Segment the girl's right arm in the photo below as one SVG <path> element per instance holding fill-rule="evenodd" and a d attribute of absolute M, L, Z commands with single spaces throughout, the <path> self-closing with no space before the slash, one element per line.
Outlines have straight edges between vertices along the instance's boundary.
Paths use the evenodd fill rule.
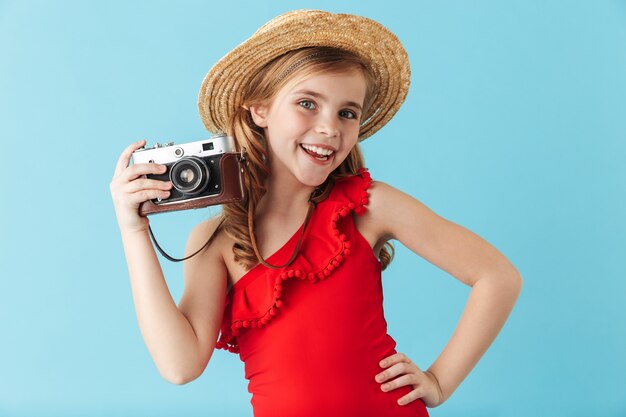
<path fill-rule="evenodd" d="M 139 205 L 149 199 L 168 196 L 171 183 L 139 177 L 146 174 L 164 173 L 163 169 L 157 163 L 128 165 L 132 152 L 145 144 L 143 140 L 129 146 L 120 156 L 110 187 L 129 271 L 132 293 L 140 329 L 147 347 L 161 375 L 170 382 L 180 384 L 188 382 L 198 377 L 204 370 L 214 350 L 224 307 L 226 288 L 226 268 L 217 246 L 213 243 L 200 253 L 185 262 L 185 289 L 179 308 L 175 303 L 168 289 L 162 270 L 148 234 L 148 219 L 137 214 Z M 218 225 L 214 220 L 199 224 L 192 232 L 187 243 L 187 253 L 202 246 Z"/>

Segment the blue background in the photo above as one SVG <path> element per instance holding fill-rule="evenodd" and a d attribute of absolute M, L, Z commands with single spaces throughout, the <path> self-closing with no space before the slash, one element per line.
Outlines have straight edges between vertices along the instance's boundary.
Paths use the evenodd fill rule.
<path fill-rule="evenodd" d="M 143 343 L 136 320 L 124 256 L 108 187 L 119 154 L 129 143 L 139 140 L 182 143 L 207 137 L 196 108 L 200 82 L 213 63 L 275 15 L 297 8 L 317 8 L 363 15 L 378 20 L 396 33 L 408 50 L 412 67 L 412 86 L 405 105 L 388 125 L 362 145 L 372 175 L 414 196 L 442 216 L 479 234 L 506 255 L 524 276 L 524 288 L 508 322 L 486 354 L 445 405 L 430 410 L 431 416 L 626 416 L 626 217 L 626 2 L 622 1 L 389 1 L 163 2 L 0 1 L 0 177 L 5 182 L 0 211 L 0 416 L 252 416 L 241 360 L 231 353 L 217 350 L 202 377 L 186 385 L 176 386 L 161 379 Z M 425 370 L 449 341 L 471 289 L 397 243 L 397 257 L 383 276 L 386 317 L 399 349 Z M 153 229 L 166 251 L 180 257 L 192 226 L 220 210 L 216 208 L 152 216 Z M 182 295 L 182 265 L 159 258 L 175 301 Z"/>

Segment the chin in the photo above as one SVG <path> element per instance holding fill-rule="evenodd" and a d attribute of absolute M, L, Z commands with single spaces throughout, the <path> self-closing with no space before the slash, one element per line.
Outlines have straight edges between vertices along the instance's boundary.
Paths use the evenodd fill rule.
<path fill-rule="evenodd" d="M 299 178 L 300 181 L 303 185 L 311 187 L 317 187 L 321 185 L 325 182 L 328 177 L 328 175 L 327 175 L 323 177 L 318 176 L 312 177 L 303 177 Z"/>
<path fill-rule="evenodd" d="M 299 181 L 304 185 L 312 187 L 317 187 L 323 184 L 329 176 L 333 170 L 330 170 L 325 173 L 319 171 L 310 173 L 305 173 L 301 172 L 298 176 Z"/>

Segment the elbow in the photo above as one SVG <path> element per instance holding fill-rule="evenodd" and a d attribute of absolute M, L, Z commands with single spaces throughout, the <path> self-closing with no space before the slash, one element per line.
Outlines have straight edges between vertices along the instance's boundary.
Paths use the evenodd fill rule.
<path fill-rule="evenodd" d="M 163 379 L 172 384 L 179 385 L 183 385 L 188 383 L 198 378 L 201 373 L 195 372 L 170 371 L 166 373 L 161 371 L 161 375 Z"/>
<path fill-rule="evenodd" d="M 523 279 L 520 273 L 516 270 L 513 272 L 515 272 L 510 279 L 512 287 L 513 287 L 518 296 L 521 292 L 521 290 L 523 286 Z"/>
<path fill-rule="evenodd" d="M 489 285 L 494 287 L 500 292 L 501 296 L 505 296 L 512 299 L 515 301 L 520 295 L 523 284 L 523 280 L 521 275 L 515 268 L 507 272 L 502 272 L 495 274 L 490 274 L 484 277 L 485 285 Z"/>
<path fill-rule="evenodd" d="M 521 291 L 523 284 L 523 280 L 521 274 L 517 268 L 507 260 L 506 264 L 501 269 L 499 275 L 501 276 L 502 282 L 517 299 Z"/>
<path fill-rule="evenodd" d="M 171 367 L 168 369 L 159 369 L 162 378 L 168 382 L 172 384 L 179 385 L 183 385 L 188 383 L 198 378 L 203 372 L 207 364 L 201 365 L 199 362 L 196 366 L 176 367 Z"/>
<path fill-rule="evenodd" d="M 188 383 L 196 379 L 197 379 L 198 376 L 190 376 L 179 374 L 180 375 L 175 375 L 163 376 L 164 379 L 168 382 L 172 384 L 179 385 L 183 385 Z"/>
<path fill-rule="evenodd" d="M 518 274 L 517 284 L 518 286 L 518 293 L 522 291 L 521 290 L 523 286 L 523 281 L 522 276 Z"/>
<path fill-rule="evenodd" d="M 523 285 L 523 280 L 520 274 L 515 270 L 512 274 L 508 275 L 506 281 L 505 279 L 505 284 L 508 291 L 507 291 L 511 298 L 514 304 L 520 296 Z"/>
<path fill-rule="evenodd" d="M 158 369 L 163 379 L 172 384 L 179 385 L 183 385 L 195 380 L 204 372 L 212 354 L 207 358 L 201 359 L 193 364 L 189 363 L 185 366 L 175 366 L 168 369 Z"/>

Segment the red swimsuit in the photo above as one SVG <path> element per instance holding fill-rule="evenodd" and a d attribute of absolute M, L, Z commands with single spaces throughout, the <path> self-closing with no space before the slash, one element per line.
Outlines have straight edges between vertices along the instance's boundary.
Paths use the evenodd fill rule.
<path fill-rule="evenodd" d="M 429 416 L 424 404 L 420 398 L 402 407 L 396 401 L 412 390 L 409 385 L 384 393 L 374 376 L 383 370 L 379 365 L 380 360 L 395 353 L 396 342 L 387 332 L 387 326 L 384 318 L 380 263 L 366 240 L 355 227 L 351 212 L 362 215 L 368 202 L 368 188 L 372 180 L 367 169 L 361 169 L 358 175 L 338 179 L 328 197 L 317 205 L 310 219 L 298 255 L 292 264 L 281 270 L 271 269 L 259 264 L 243 276 L 228 292 L 221 332 L 217 347 L 239 354 L 244 366 L 255 417 L 362 417 Z M 300 228 L 284 246 L 266 260 L 273 265 L 283 264 L 290 258 L 301 232 Z"/>

